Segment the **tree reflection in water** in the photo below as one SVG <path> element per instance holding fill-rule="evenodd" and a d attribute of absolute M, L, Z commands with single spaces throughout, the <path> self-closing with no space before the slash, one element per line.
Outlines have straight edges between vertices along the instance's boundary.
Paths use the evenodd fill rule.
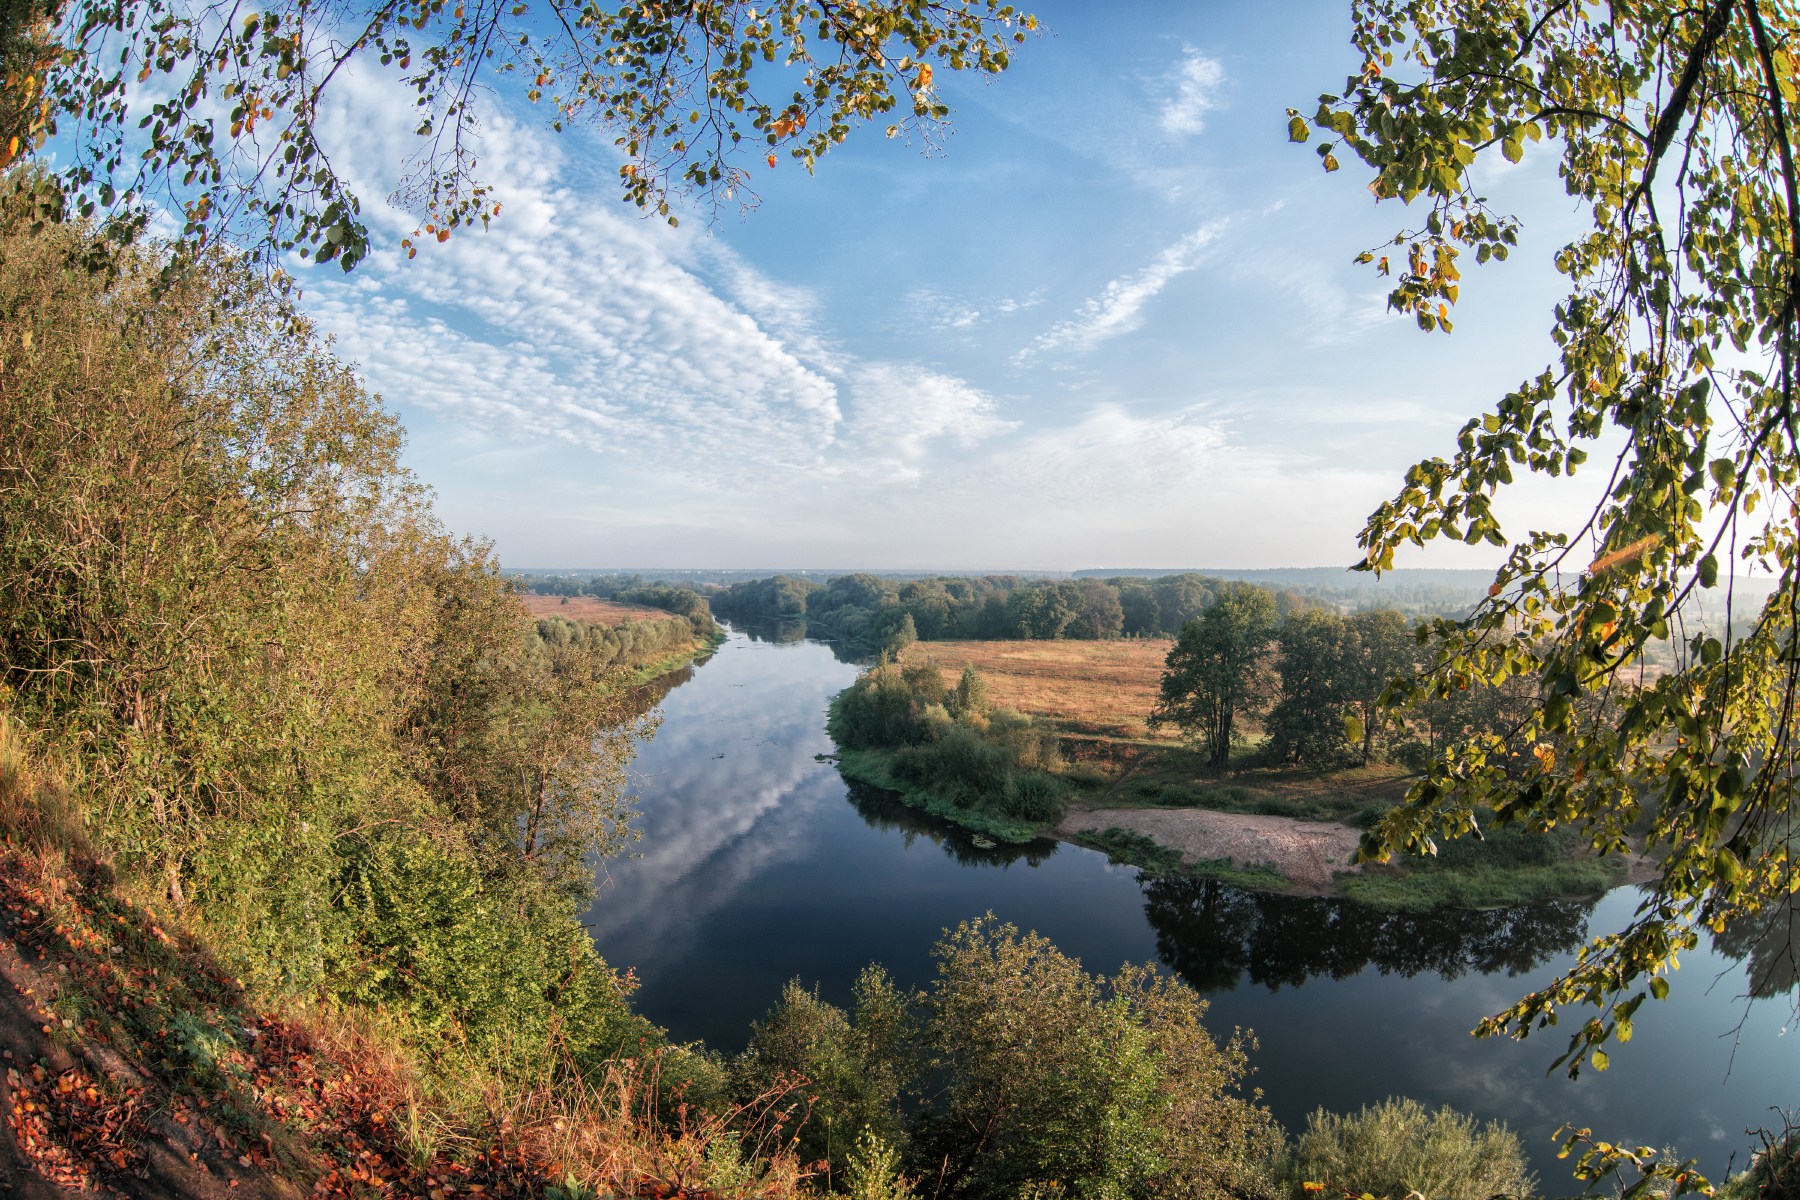
<path fill-rule="evenodd" d="M 865 822 L 873 829 L 900 832 L 905 846 L 910 848 L 919 836 L 924 836 L 938 843 L 949 857 L 962 865 L 1003 867 L 1019 861 L 1035 867 L 1056 853 L 1060 843 L 1050 839 L 1039 839 L 1023 844 L 996 843 L 990 847 L 974 845 L 969 832 L 907 805 L 891 793 L 854 780 L 845 779 L 850 801 Z"/>
<path fill-rule="evenodd" d="M 1590 899 L 1550 902 L 1495 909 L 1400 913 L 1384 912 L 1341 899 L 1304 898 L 1260 893 L 1212 880 L 1140 877 L 1149 921 L 1156 933 L 1160 958 L 1202 992 L 1232 989 L 1244 977 L 1271 990 L 1299 985 L 1315 975 L 1341 979 L 1373 966 L 1382 973 L 1410 977 L 1430 971 L 1451 980 L 1467 972 L 1522 974 L 1556 954 L 1572 951 L 1587 937 L 1587 921 L 1597 901 Z"/>
<path fill-rule="evenodd" d="M 751 641 L 775 644 L 792 644 L 807 640 L 827 646 L 838 661 L 854 665 L 865 665 L 872 661 L 873 649 L 859 642 L 836 637 L 827 629 L 802 619 L 793 619 L 784 621 L 733 624 L 729 626 L 733 631 L 745 634 Z"/>
<path fill-rule="evenodd" d="M 1747 979 L 1747 997 L 1757 999 L 1769 998 L 1792 991 L 1800 980 L 1800 970 L 1797 966 L 1796 949 L 1800 944 L 1800 894 L 1787 896 L 1785 902 L 1771 905 L 1758 914 L 1728 922 L 1723 931 L 1714 936 L 1713 945 L 1720 953 L 1743 964 Z"/>

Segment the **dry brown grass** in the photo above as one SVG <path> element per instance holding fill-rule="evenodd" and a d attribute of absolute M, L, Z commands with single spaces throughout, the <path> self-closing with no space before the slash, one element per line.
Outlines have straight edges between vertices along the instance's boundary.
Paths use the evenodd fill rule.
<path fill-rule="evenodd" d="M 1146 722 L 1156 702 L 1165 659 L 1173 642 L 1167 639 L 1103 641 L 940 641 L 915 643 L 903 652 L 904 663 L 935 659 L 952 687 L 965 666 L 973 664 L 986 680 L 990 703 L 1054 721 L 1062 730 L 1137 738 L 1151 737 Z"/>
<path fill-rule="evenodd" d="M 534 618 L 556 616 L 597 625 L 616 626 L 629 621 L 647 621 L 671 619 L 676 615 L 661 609 L 586 596 L 564 597 L 526 593 L 520 597 Z"/>

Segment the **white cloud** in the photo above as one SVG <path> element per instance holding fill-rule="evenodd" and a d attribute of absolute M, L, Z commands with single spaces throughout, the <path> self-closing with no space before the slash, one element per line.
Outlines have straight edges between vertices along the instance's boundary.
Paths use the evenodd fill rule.
<path fill-rule="evenodd" d="M 483 174 L 495 182 L 502 215 L 485 231 L 459 231 L 442 245 L 428 240 L 411 262 L 391 248 L 379 250 L 349 279 L 332 268 L 301 269 L 309 309 L 380 392 L 504 439 L 546 439 L 720 487 L 780 472 L 840 474 L 868 468 L 887 476 L 915 477 L 932 446 L 944 438 L 960 446 L 1006 428 L 989 397 L 951 375 L 902 363 L 858 361 L 821 330 L 820 304 L 811 292 L 768 278 L 717 241 L 645 219 L 566 185 L 559 149 L 549 136 L 488 112 L 482 137 Z M 366 114 L 405 112 L 387 85 L 364 77 L 349 79 L 327 124 L 365 197 L 387 191 L 374 165 L 396 161 L 395 132 Z M 413 217 L 388 205 L 365 208 L 376 238 L 395 242 L 413 227 Z"/>
<path fill-rule="evenodd" d="M 914 319 L 928 326 L 936 332 L 964 332 L 986 323 L 1037 307 L 1045 299 L 1041 288 L 1022 298 L 1007 296 L 975 304 L 932 289 L 917 289 L 907 296 L 907 308 Z"/>
<path fill-rule="evenodd" d="M 1166 80 L 1168 91 L 1160 106 L 1158 115 L 1159 125 L 1165 133 L 1175 136 L 1191 136 L 1204 131 L 1206 114 L 1216 107 L 1218 94 L 1225 80 L 1225 72 L 1220 62 L 1203 54 L 1191 47 L 1185 47 L 1183 58 Z"/>
<path fill-rule="evenodd" d="M 872 364 L 858 368 L 851 377 L 852 415 L 846 430 L 846 441 L 857 457 L 859 470 L 876 469 L 877 476 L 890 481 L 913 481 L 921 478 L 930 443 L 945 439 L 964 447 L 1017 427 L 999 418 L 992 398 L 951 375 L 893 364 Z"/>
<path fill-rule="evenodd" d="M 1142 308 L 1174 280 L 1202 264 L 1205 249 L 1218 237 L 1228 223 L 1222 220 L 1211 222 L 1162 250 L 1145 269 L 1111 280 L 1098 296 L 1090 297 L 1070 320 L 1056 324 L 1015 358 L 1021 362 L 1035 353 L 1049 351 L 1089 351 L 1106 340 L 1136 330 L 1142 323 Z"/>

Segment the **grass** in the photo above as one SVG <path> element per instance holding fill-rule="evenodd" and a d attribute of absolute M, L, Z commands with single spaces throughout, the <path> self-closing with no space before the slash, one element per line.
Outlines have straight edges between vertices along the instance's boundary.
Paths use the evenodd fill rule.
<path fill-rule="evenodd" d="M 986 680 L 990 703 L 1051 720 L 1062 731 L 1149 740 L 1147 718 L 1156 703 L 1164 662 L 1173 642 L 1167 639 L 1095 640 L 938 641 L 913 643 L 901 654 L 903 664 L 937 661 L 951 687 L 967 665 L 974 665 Z M 1157 740 L 1173 742 L 1173 734 L 1163 734 Z"/>
<path fill-rule="evenodd" d="M 1348 898 L 1381 910 L 1421 912 L 1443 907 L 1474 908 L 1503 907 L 1549 900 L 1599 895 L 1623 882 L 1628 867 L 1617 857 L 1599 858 L 1584 854 L 1577 838 L 1567 830 L 1535 835 L 1514 828 L 1490 829 L 1482 839 L 1460 838 L 1444 843 L 1435 857 L 1409 856 L 1389 866 L 1372 866 L 1360 874 L 1342 874 L 1337 877 L 1337 889 Z"/>
<path fill-rule="evenodd" d="M 1132 866 L 1154 876 L 1211 878 L 1253 890 L 1280 891 L 1290 887 L 1290 881 L 1273 867 L 1265 864 L 1242 867 L 1225 858 L 1185 864 L 1178 851 L 1162 845 L 1144 834 L 1115 827 L 1102 831 L 1085 833 L 1078 838 L 1079 843 L 1104 852 L 1113 863 Z"/>
<path fill-rule="evenodd" d="M 890 770 L 891 752 L 877 749 L 841 750 L 836 759 L 840 772 L 846 777 L 893 793 L 909 806 L 1000 842 L 1024 845 L 1042 836 L 1041 825 L 983 810 L 959 806 L 936 794 L 913 787 L 895 777 Z"/>

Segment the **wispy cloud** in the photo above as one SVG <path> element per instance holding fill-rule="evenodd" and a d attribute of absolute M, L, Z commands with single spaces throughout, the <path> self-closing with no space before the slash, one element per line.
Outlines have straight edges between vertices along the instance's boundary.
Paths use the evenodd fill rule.
<path fill-rule="evenodd" d="M 1158 111 L 1159 125 L 1165 133 L 1175 136 L 1191 136 L 1204 131 L 1206 114 L 1217 106 L 1219 93 L 1225 81 L 1225 72 L 1221 63 L 1191 47 L 1185 47 L 1183 57 L 1164 82 L 1165 94 Z"/>
<path fill-rule="evenodd" d="M 1146 268 L 1113 280 L 1096 296 L 1087 299 L 1072 319 L 1056 324 L 1014 359 L 1020 363 L 1037 353 L 1056 351 L 1087 351 L 1112 338 L 1133 331 L 1142 324 L 1142 309 L 1175 279 L 1197 268 L 1203 262 L 1205 249 L 1221 234 L 1229 222 L 1221 220 L 1211 222 L 1162 250 Z"/>
<path fill-rule="evenodd" d="M 545 439 L 719 486 L 774 472 L 916 473 L 931 447 L 943 440 L 960 445 L 1006 428 L 989 397 L 957 378 L 912 364 L 861 360 L 833 342 L 813 292 L 768 278 L 719 241 L 640 219 L 567 184 L 554 141 L 495 112 L 484 117 L 483 169 L 497 184 L 503 216 L 484 232 L 460 232 L 443 245 L 430 242 L 408 263 L 393 249 L 379 251 L 348 280 L 332 269 L 301 270 L 310 309 L 378 391 L 398 402 L 421 407 L 501 439 Z M 330 124 L 346 160 L 368 164 L 391 161 L 390 130 L 365 114 L 407 111 L 376 80 L 348 80 Z M 406 213 L 370 204 L 371 223 L 394 240 L 412 227 Z M 387 191 L 370 167 L 364 195 Z"/>
<path fill-rule="evenodd" d="M 977 302 L 960 299 L 932 289 L 917 289 L 907 296 L 907 306 L 913 318 L 937 332 L 963 332 L 998 319 L 1011 316 L 1038 306 L 1044 299 L 1043 290 L 1036 290 L 1022 298 L 1009 296 Z"/>
<path fill-rule="evenodd" d="M 856 370 L 851 380 L 852 414 L 847 426 L 845 441 L 860 471 L 878 467 L 877 476 L 891 482 L 917 481 L 923 475 L 924 463 L 932 444 L 943 440 L 964 447 L 1016 428 L 1016 423 L 999 419 L 993 398 L 963 381 L 947 374 L 891 364 L 869 364 Z"/>

